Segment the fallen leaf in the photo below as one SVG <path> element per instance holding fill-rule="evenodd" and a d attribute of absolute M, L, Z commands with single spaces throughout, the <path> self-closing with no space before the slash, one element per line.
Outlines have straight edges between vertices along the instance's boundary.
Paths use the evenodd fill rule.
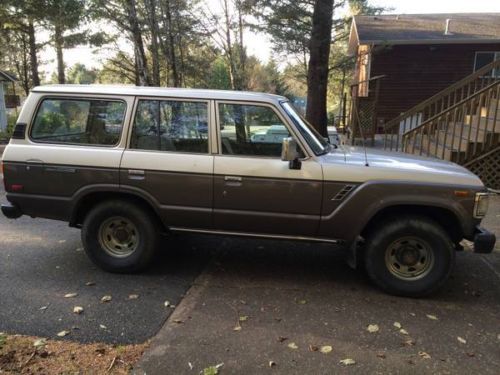
<path fill-rule="evenodd" d="M 84 285 L 88 286 L 92 286 L 96 285 L 96 283 L 91 281 L 88 282 Z"/>
<path fill-rule="evenodd" d="M 240 316 L 239 319 L 240 322 L 243 322 L 248 320 L 248 316 Z"/>
<path fill-rule="evenodd" d="M 170 301 L 166 300 L 164 303 L 165 308 L 166 307 L 169 307 L 170 305 Z"/>
<path fill-rule="evenodd" d="M 79 294 L 75 293 L 68 293 L 64 295 L 64 298 L 73 298 L 77 296 Z"/>
<path fill-rule="evenodd" d="M 408 335 L 409 333 L 404 329 L 400 329 L 399 332 L 404 335 Z"/>
<path fill-rule="evenodd" d="M 112 300 L 112 296 L 108 295 L 106 295 L 102 297 L 101 300 L 102 303 L 106 303 L 111 301 Z"/>
<path fill-rule="evenodd" d="M 64 331 L 59 331 L 61 332 L 57 333 L 57 336 L 62 337 L 67 336 L 70 332 L 66 330 L 62 330 Z"/>
<path fill-rule="evenodd" d="M 287 337 L 279 336 L 277 340 L 277 341 L 281 343 L 288 339 Z"/>
<path fill-rule="evenodd" d="M 398 329 L 401 329 L 402 327 L 401 323 L 397 322 L 394 322 L 393 325 L 395 327 Z"/>
<path fill-rule="evenodd" d="M 466 352 L 467 356 L 471 357 L 475 357 L 475 353 L 471 352 Z"/>
<path fill-rule="evenodd" d="M 39 308 L 39 310 L 43 310 L 42 311 L 47 309 L 49 307 L 47 306 L 43 306 Z"/>
<path fill-rule="evenodd" d="M 242 329 L 243 328 L 239 325 L 238 325 L 234 327 L 233 330 L 234 331 L 241 331 Z"/>
<path fill-rule="evenodd" d="M 194 370 L 192 369 L 194 368 L 191 362 L 188 362 L 188 367 L 189 365 L 190 370 Z"/>
<path fill-rule="evenodd" d="M 426 313 L 426 317 L 431 320 L 438 320 L 438 319 L 435 315 L 427 314 Z"/>
<path fill-rule="evenodd" d="M 220 372 L 218 371 L 224 364 L 225 363 L 221 363 L 219 364 L 214 366 L 210 366 L 204 369 L 203 371 L 203 375 L 216 375 Z"/>
<path fill-rule="evenodd" d="M 57 242 L 61 243 L 65 243 L 67 241 L 65 240 L 60 240 Z"/>
<path fill-rule="evenodd" d="M 294 350 L 298 349 L 297 343 L 296 345 L 294 342 L 292 342 L 288 344 L 288 346 L 289 348 Z"/>
<path fill-rule="evenodd" d="M 76 252 L 80 252 L 84 250 L 83 248 L 78 248 L 77 247 Z"/>
<path fill-rule="evenodd" d="M 462 344 L 466 344 L 467 341 L 463 338 L 461 337 L 457 337 L 457 340 Z"/>
<path fill-rule="evenodd" d="M 107 329 L 107 327 L 105 325 L 101 324 L 98 326 L 102 329 Z"/>
<path fill-rule="evenodd" d="M 44 338 L 40 338 L 42 339 L 38 339 L 34 341 L 33 346 L 38 349 L 39 348 L 41 348 L 45 346 L 46 344 L 46 339 Z"/>
<path fill-rule="evenodd" d="M 415 341 L 411 339 L 409 339 L 405 341 L 404 344 L 404 345 L 409 346 L 413 346 L 415 345 Z"/>
<path fill-rule="evenodd" d="M 356 364 L 356 361 L 350 358 L 345 358 L 347 359 L 343 359 L 338 362 L 341 364 L 347 366 Z"/>
<path fill-rule="evenodd" d="M 307 301 L 305 300 L 299 300 L 298 299 L 297 304 L 303 305 L 307 304 Z"/>
<path fill-rule="evenodd" d="M 132 300 L 140 298 L 139 297 L 139 295 L 135 294 L 130 294 L 128 297 L 128 299 Z"/>
<path fill-rule="evenodd" d="M 333 350 L 332 346 L 328 345 L 327 345 L 320 347 L 320 352 L 324 354 L 328 354 L 329 353 Z"/>
<path fill-rule="evenodd" d="M 379 331 L 379 326 L 376 324 L 370 324 L 369 326 L 368 324 L 367 331 L 371 333 L 375 333 Z"/>
<path fill-rule="evenodd" d="M 379 358 L 384 359 L 386 358 L 386 354 L 382 352 L 378 353 L 375 355 Z"/>
<path fill-rule="evenodd" d="M 179 324 L 185 323 L 182 321 L 183 320 L 178 319 L 174 319 L 173 322 Z"/>
<path fill-rule="evenodd" d="M 431 359 L 431 356 L 427 353 L 423 351 L 419 351 L 418 354 L 418 355 L 424 359 Z"/>
<path fill-rule="evenodd" d="M 73 309 L 73 312 L 77 314 L 81 314 L 84 310 L 83 307 L 79 306 L 75 306 Z"/>
<path fill-rule="evenodd" d="M 106 349 L 104 348 L 98 348 L 94 351 L 97 353 L 103 355 L 106 353 Z"/>
<path fill-rule="evenodd" d="M 310 344 L 309 347 L 309 351 L 310 351 L 314 352 L 319 350 L 319 348 L 317 346 L 313 345 Z"/>
<path fill-rule="evenodd" d="M 269 367 L 273 367 L 277 365 L 276 364 L 274 361 L 269 361 Z"/>

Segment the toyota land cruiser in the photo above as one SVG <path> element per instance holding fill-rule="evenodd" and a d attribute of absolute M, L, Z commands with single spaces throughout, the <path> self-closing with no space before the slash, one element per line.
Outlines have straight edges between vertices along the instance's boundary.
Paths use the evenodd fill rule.
<path fill-rule="evenodd" d="M 11 140 L 3 155 L 4 182 L 8 204 L 2 205 L 2 211 L 9 219 L 25 215 L 67 221 L 71 227 L 80 227 L 85 250 L 91 260 L 104 269 L 113 272 L 133 272 L 143 270 L 151 261 L 160 235 L 178 231 L 222 234 L 264 238 L 305 240 L 339 244 L 345 249 L 348 262 L 352 267 L 363 266 L 374 282 L 387 292 L 400 295 L 419 296 L 431 293 L 442 285 L 451 273 L 456 252 L 464 238 L 474 242 L 474 252 L 487 253 L 493 250 L 496 237 L 479 226 L 488 206 L 488 193 L 478 177 L 456 164 L 439 160 L 371 150 L 366 154 L 355 148 L 344 146 L 332 147 L 297 113 L 286 98 L 262 93 L 156 88 L 54 85 L 34 88 L 24 105 Z M 279 135 L 271 136 L 278 129 Z"/>

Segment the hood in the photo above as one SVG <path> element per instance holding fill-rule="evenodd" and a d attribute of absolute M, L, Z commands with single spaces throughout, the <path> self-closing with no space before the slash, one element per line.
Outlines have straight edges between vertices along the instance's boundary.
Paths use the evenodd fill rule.
<path fill-rule="evenodd" d="M 455 185 L 484 186 L 479 178 L 468 170 L 454 163 L 433 158 L 416 156 L 399 152 L 386 151 L 375 149 L 366 149 L 368 164 L 367 167 L 365 161 L 365 153 L 363 148 L 342 146 L 325 155 L 321 155 L 325 176 L 343 170 L 351 179 L 342 179 L 346 181 L 353 181 L 362 182 L 370 180 L 377 180 L 386 179 L 448 184 Z M 336 180 L 340 179 L 337 174 Z"/>

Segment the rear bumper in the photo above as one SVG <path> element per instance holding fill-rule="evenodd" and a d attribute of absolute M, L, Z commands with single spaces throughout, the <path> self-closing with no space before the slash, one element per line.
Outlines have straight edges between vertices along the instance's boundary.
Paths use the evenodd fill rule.
<path fill-rule="evenodd" d="M 495 247 L 496 238 L 495 234 L 490 232 L 483 228 L 478 226 L 475 233 L 473 242 L 474 246 L 474 252 L 479 253 L 491 253 Z"/>
<path fill-rule="evenodd" d="M 10 219 L 16 219 L 23 215 L 23 214 L 20 209 L 16 206 L 11 204 L 2 204 L 1 206 L 1 210 L 4 215 L 5 216 Z"/>

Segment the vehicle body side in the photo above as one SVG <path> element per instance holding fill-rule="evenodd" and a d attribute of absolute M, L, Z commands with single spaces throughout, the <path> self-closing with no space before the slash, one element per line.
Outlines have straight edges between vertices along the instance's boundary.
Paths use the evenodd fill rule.
<path fill-rule="evenodd" d="M 108 92 L 58 92 L 41 88 L 31 94 L 17 121 L 28 125 L 25 139 L 12 139 L 3 156 L 4 176 L 8 200 L 26 215 L 66 221 L 73 226 L 80 226 L 86 213 L 94 203 L 113 197 L 134 200 L 148 206 L 162 224 L 166 231 L 170 229 L 215 232 L 303 239 L 343 243 L 350 249 L 375 220 L 381 220 L 383 214 L 391 215 L 412 210 L 437 220 L 448 219 L 444 225 L 456 243 L 463 238 L 472 239 L 480 220 L 473 218 L 475 193 L 486 190 L 478 179 L 462 169 L 452 170 L 446 175 L 439 175 L 430 167 L 426 170 L 367 164 L 348 160 L 349 155 L 340 149 L 333 155 L 316 155 L 290 120 L 280 104 L 284 97 L 257 95 L 233 99 L 225 94 L 193 94 L 187 99 L 206 102 L 208 107 L 208 129 L 209 149 L 207 154 L 136 150 L 129 148 L 131 128 L 139 99 L 184 100 L 187 94 L 165 91 L 140 91 L 123 94 Z M 113 146 L 73 145 L 36 142 L 28 136 L 39 104 L 43 98 L 83 97 L 119 100 L 127 104 L 123 128 L 119 142 Z M 251 103 L 272 108 L 286 125 L 290 133 L 298 142 L 303 154 L 300 169 L 290 169 L 288 164 L 278 158 L 223 155 L 221 151 L 218 103 Z M 23 185 L 23 192 L 13 190 L 13 185 Z M 404 163 L 395 156 L 393 164 Z"/>

